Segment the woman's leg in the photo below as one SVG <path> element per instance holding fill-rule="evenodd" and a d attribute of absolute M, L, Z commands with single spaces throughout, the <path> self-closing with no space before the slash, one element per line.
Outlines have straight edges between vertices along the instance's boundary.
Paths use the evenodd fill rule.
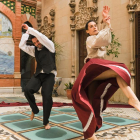
<path fill-rule="evenodd" d="M 136 96 L 130 87 L 131 86 L 128 86 L 126 82 L 114 71 L 110 69 L 111 70 L 108 70 L 100 74 L 100 75 L 93 79 L 93 81 L 96 80 L 103 80 L 111 78 L 116 78 L 118 84 L 121 89 L 126 96 L 129 100 L 128 103 L 138 110 L 139 112 L 140 110 L 140 103 Z"/>
<path fill-rule="evenodd" d="M 140 103 L 136 96 L 130 87 L 131 86 L 128 86 L 126 82 L 119 76 L 116 77 L 117 81 L 117 82 L 119 86 L 123 92 L 129 100 L 128 103 L 138 110 L 140 113 Z"/>

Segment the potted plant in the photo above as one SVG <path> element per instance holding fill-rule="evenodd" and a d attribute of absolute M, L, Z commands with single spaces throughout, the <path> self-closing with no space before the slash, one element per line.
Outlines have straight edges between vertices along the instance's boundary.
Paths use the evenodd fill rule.
<path fill-rule="evenodd" d="M 73 83 L 70 82 L 68 83 L 63 84 L 65 85 L 65 89 L 63 90 L 65 90 L 67 94 L 67 98 L 70 99 L 72 99 L 71 95 L 71 91 L 73 86 Z"/>

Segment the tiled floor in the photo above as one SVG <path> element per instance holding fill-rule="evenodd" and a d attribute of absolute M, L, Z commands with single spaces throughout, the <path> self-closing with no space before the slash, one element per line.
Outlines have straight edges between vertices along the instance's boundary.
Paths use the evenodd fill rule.
<path fill-rule="evenodd" d="M 23 112 L 19 112 L 21 111 L 15 113 L 9 112 L 0 115 L 0 139 L 2 140 L 7 138 L 8 137 L 12 140 L 43 140 L 70 140 L 68 139 L 75 140 L 81 139 L 83 138 L 81 122 L 79 120 L 73 107 L 67 107 L 53 108 L 51 113 L 50 120 L 50 124 L 52 128 L 49 130 L 44 130 L 44 127 L 42 123 L 43 112 L 42 110 L 36 115 L 34 120 L 30 122 L 30 112 L 26 106 L 26 108 Z M 125 116 L 119 115 L 121 116 L 112 115 L 111 112 L 109 114 L 109 108 L 108 111 L 104 113 L 103 114 L 103 118 L 104 122 L 102 127 L 96 134 L 99 140 L 109 140 L 107 139 L 116 140 L 140 140 L 140 117 L 139 119 L 130 117 L 131 116 Z M 119 109 L 122 111 L 123 113 L 123 109 Z"/>
<path fill-rule="evenodd" d="M 40 111 L 35 117 L 33 121 L 30 121 L 30 115 L 31 111 L 29 106 L 23 106 L 21 107 L 17 106 L 19 107 L 1 107 L 0 110 L 0 140 L 78 140 L 83 139 L 82 126 L 73 107 L 65 107 L 53 108 L 51 112 L 50 121 L 51 129 L 49 130 L 45 130 L 44 127 L 42 123 L 43 113 L 41 105 L 40 108 L 39 106 Z M 103 114 L 103 125 L 100 130 L 96 133 L 98 140 L 140 140 L 140 114 L 139 112 L 132 108 L 107 108 L 105 112 Z M 65 101 L 66 102 L 72 102 L 69 100 L 65 98 L 67 97 L 54 97 L 55 102 Z M 14 98 L 8 98 L 6 99 L 9 100 L 14 100 L 14 99 L 18 100 L 18 98 L 22 100 L 25 101 L 25 99 L 23 95 L 21 95 L 16 98 L 17 96 L 13 95 Z M 41 95 L 36 95 L 37 101 L 37 102 L 41 102 L 41 97 L 38 97 Z M 5 98 L 7 97 L 2 96 Z M 7 96 L 8 97 L 8 93 Z"/>

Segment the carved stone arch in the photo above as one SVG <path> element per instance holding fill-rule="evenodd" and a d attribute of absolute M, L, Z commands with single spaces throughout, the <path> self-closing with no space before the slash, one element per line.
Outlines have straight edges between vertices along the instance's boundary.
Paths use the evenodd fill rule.
<path fill-rule="evenodd" d="M 2 3 L 0 1 L 0 12 L 2 13 L 11 21 L 13 30 L 12 32 L 12 36 L 14 40 L 15 38 L 15 32 L 16 34 L 15 25 L 15 19 L 16 17 L 14 12 L 9 8 Z"/>
<path fill-rule="evenodd" d="M 72 9 L 71 10 L 73 14 L 74 15 L 70 16 L 71 21 L 72 19 L 72 24 L 69 26 L 71 26 L 71 30 L 76 30 L 74 29 L 78 30 L 84 28 L 87 21 L 92 20 L 94 20 L 97 24 L 98 17 L 94 17 L 94 13 L 97 12 L 98 8 L 95 4 L 93 7 L 87 7 L 87 0 L 80 0 L 79 4 L 78 8 L 79 6 L 79 9 L 76 13 L 75 10 L 75 2 L 73 1 L 72 0 L 70 4 L 69 4 Z"/>
<path fill-rule="evenodd" d="M 78 30 L 84 28 L 86 23 L 88 22 L 86 21 L 93 20 L 97 23 L 97 21 L 98 17 L 95 17 L 94 18 L 93 13 L 97 11 L 98 8 L 95 6 L 91 7 L 87 7 L 87 1 L 85 0 L 80 0 L 79 5 L 79 11 L 74 14 L 75 18 L 75 26 L 76 30 Z"/>
<path fill-rule="evenodd" d="M 136 11 L 140 11 L 140 0 L 129 0 L 129 5 L 128 3 L 127 8 L 130 13 Z"/>

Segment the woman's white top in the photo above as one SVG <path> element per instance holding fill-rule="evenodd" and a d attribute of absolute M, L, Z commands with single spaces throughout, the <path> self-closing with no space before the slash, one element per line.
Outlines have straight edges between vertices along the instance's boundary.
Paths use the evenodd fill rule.
<path fill-rule="evenodd" d="M 105 28 L 100 31 L 99 32 L 97 35 L 94 35 L 87 37 L 86 44 L 87 52 L 87 56 L 84 61 L 86 64 L 86 60 L 89 58 L 99 58 L 104 59 L 106 52 L 106 47 L 104 46 L 108 46 L 111 42 L 111 37 L 112 39 L 111 32 L 111 27 L 107 26 Z"/>

